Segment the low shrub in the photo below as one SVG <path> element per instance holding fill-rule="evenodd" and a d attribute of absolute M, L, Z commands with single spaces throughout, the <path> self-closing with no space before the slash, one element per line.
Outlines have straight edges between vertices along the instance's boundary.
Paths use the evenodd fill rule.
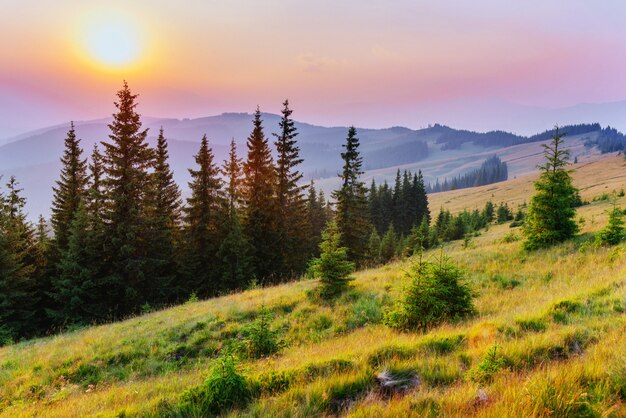
<path fill-rule="evenodd" d="M 245 406 L 251 398 L 250 384 L 245 377 L 238 373 L 233 356 L 227 356 L 217 360 L 215 364 L 212 368 L 208 377 L 202 385 L 183 392 L 179 400 L 178 409 L 183 416 L 214 416 L 232 408 Z"/>
<path fill-rule="evenodd" d="M 474 314 L 475 308 L 472 301 L 473 295 L 469 287 L 462 280 L 461 271 L 442 255 L 439 260 L 432 262 L 421 259 L 410 267 L 407 275 L 411 282 L 406 290 L 403 298 L 399 301 L 394 309 L 386 313 L 383 321 L 390 327 L 406 331 L 413 330 L 424 331 L 445 321 L 453 321 Z"/>
<path fill-rule="evenodd" d="M 494 345 L 488 350 L 486 355 L 481 362 L 477 364 L 475 368 L 471 369 L 468 373 L 468 377 L 473 381 L 484 384 L 492 382 L 495 375 L 506 366 L 507 362 L 502 356 L 498 355 L 498 345 Z"/>
<path fill-rule="evenodd" d="M 258 358 L 268 356 L 278 352 L 282 344 L 278 337 L 278 332 L 271 329 L 272 316 L 266 308 L 262 307 L 257 319 L 248 326 L 244 331 L 246 346 L 246 355 L 252 358 Z"/>

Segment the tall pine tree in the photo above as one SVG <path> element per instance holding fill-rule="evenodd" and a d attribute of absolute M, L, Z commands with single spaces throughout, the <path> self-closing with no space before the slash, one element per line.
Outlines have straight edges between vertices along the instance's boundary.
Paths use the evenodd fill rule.
<path fill-rule="evenodd" d="M 276 274 L 279 268 L 276 197 L 275 183 L 276 175 L 268 142 L 264 134 L 260 110 L 257 108 L 253 121 L 253 129 L 247 141 L 248 153 L 243 166 L 243 172 L 244 176 L 242 186 L 243 198 L 245 203 L 243 210 L 244 230 L 252 248 L 252 260 L 255 277 L 263 283 L 278 281 Z"/>
<path fill-rule="evenodd" d="M 296 168 L 304 161 L 300 158 L 296 138 L 298 133 L 293 120 L 291 116 L 293 112 L 289 107 L 289 103 L 287 99 L 283 104 L 282 117 L 279 123 L 280 133 L 274 135 L 276 139 L 275 144 L 277 153 L 276 170 L 277 239 L 278 255 L 280 264 L 278 274 L 283 277 L 291 278 L 305 270 L 307 261 L 306 246 L 306 239 L 309 233 L 307 229 L 305 200 L 303 194 L 304 187 L 298 184 L 304 175 Z"/>
<path fill-rule="evenodd" d="M 189 170 L 192 180 L 189 184 L 191 194 L 187 201 L 185 209 L 186 245 L 184 266 L 186 279 L 186 288 L 188 293 L 194 292 L 203 297 L 215 295 L 223 288 L 220 283 L 219 273 L 216 269 L 218 265 L 216 255 L 219 248 L 220 232 L 224 216 L 224 202 L 221 188 L 222 184 L 219 174 L 219 169 L 215 163 L 213 152 L 208 143 L 207 136 L 203 135 L 198 153 L 194 156 L 198 168 Z"/>
<path fill-rule="evenodd" d="M 241 201 L 240 190 L 242 160 L 237 157 L 236 143 L 232 139 L 228 159 L 223 162 L 222 171 L 227 180 L 226 195 L 228 213 L 225 225 L 224 239 L 219 246 L 218 257 L 220 264 L 222 286 L 228 290 L 244 288 L 251 280 L 252 268 L 250 256 L 251 248 L 243 232 L 240 216 L 239 207 Z"/>
<path fill-rule="evenodd" d="M 60 175 L 60 179 L 56 181 L 56 186 L 52 188 L 54 193 L 53 198 L 51 222 L 54 234 L 54 250 L 58 254 L 67 249 L 68 241 L 69 229 L 78 208 L 83 201 L 86 191 L 88 180 L 86 159 L 83 158 L 83 151 L 80 145 L 80 140 L 76 137 L 74 123 L 72 122 L 66 138 L 64 142 L 64 151 L 61 161 L 62 166 Z"/>
<path fill-rule="evenodd" d="M 359 140 L 356 135 L 355 127 L 350 127 L 346 141 L 343 146 L 345 151 L 340 154 L 344 162 L 341 178 L 342 182 L 341 188 L 333 193 L 336 203 L 336 220 L 343 246 L 347 247 L 349 259 L 360 265 L 365 258 L 370 230 L 368 208 L 365 186 L 360 180 L 362 164 L 362 158 L 358 149 L 359 145 Z"/>
<path fill-rule="evenodd" d="M 149 290 L 152 284 L 146 274 L 150 269 L 149 263 L 151 259 L 147 238 L 148 222 L 146 193 L 149 189 L 149 171 L 153 165 L 154 153 L 147 143 L 147 129 L 143 129 L 140 117 L 136 110 L 138 96 L 131 92 L 125 81 L 123 87 L 117 94 L 118 100 L 115 104 L 117 111 L 113 116 L 113 121 L 108 126 L 110 130 L 110 142 L 102 142 L 105 148 L 104 165 L 106 195 L 107 205 L 105 216 L 106 230 L 106 286 L 109 305 L 113 316 L 124 315 L 137 309 L 149 296 Z"/>
<path fill-rule="evenodd" d="M 181 214 L 181 193 L 173 178 L 173 173 L 169 165 L 169 157 L 167 141 L 161 127 L 157 140 L 156 154 L 154 164 L 154 170 L 151 174 L 151 182 L 149 190 L 149 203 L 150 237 L 149 242 L 152 246 L 150 252 L 154 259 L 152 279 L 153 283 L 150 300 L 155 303 L 162 304 L 179 299 L 181 295 L 177 285 L 177 276 L 179 268 L 177 257 L 177 243 L 180 237 L 179 231 Z"/>
<path fill-rule="evenodd" d="M 7 183 L 8 194 L 0 197 L 1 206 L 0 211 L 0 339 L 5 342 L 35 335 L 42 318 L 38 318 L 37 314 L 40 310 L 38 304 L 39 298 L 37 261 L 41 255 L 36 244 L 34 227 L 27 221 L 24 211 L 25 202 L 14 176 Z"/>

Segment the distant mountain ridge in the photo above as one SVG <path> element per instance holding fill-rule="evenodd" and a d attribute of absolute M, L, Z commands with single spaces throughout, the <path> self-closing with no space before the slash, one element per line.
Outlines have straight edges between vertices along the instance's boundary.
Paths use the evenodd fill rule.
<path fill-rule="evenodd" d="M 509 164 L 509 175 L 514 176 L 534 170 L 535 164 L 526 158 L 539 152 L 537 148 L 530 145 L 549 138 L 549 131 L 526 137 L 502 131 L 478 132 L 455 129 L 444 125 L 437 124 L 416 130 L 398 126 L 381 129 L 358 128 L 366 178 L 392 179 L 397 169 L 422 169 L 426 182 L 434 183 L 437 178 L 442 182 L 476 169 L 488 157 L 496 154 Z M 59 159 L 63 150 L 63 141 L 69 127 L 69 123 L 41 129 L 11 138 L 4 145 L 0 145 L 0 175 L 7 177 L 15 174 L 28 200 L 27 208 L 32 218 L 40 214 L 48 215 L 53 186 L 60 168 Z M 245 157 L 245 143 L 251 129 L 252 115 L 247 113 L 225 113 L 220 115 L 189 119 L 143 117 L 143 124 L 149 131 L 148 139 L 153 144 L 159 129 L 163 127 L 170 144 L 171 165 L 175 174 L 175 179 L 185 191 L 189 180 L 188 169 L 194 166 L 193 158 L 203 134 L 207 134 L 218 164 L 226 157 L 228 143 L 233 137 L 238 144 L 240 157 Z M 340 155 L 348 126 L 323 127 L 296 121 L 303 163 L 299 168 L 305 175 L 305 181 L 315 179 L 327 191 L 335 187 L 336 176 L 341 167 Z M 602 127 L 597 123 L 566 126 L 561 128 L 573 138 L 569 145 L 576 148 L 575 155 L 598 153 L 595 147 L 603 144 L 612 151 L 626 142 L 625 137 L 619 132 Z M 95 143 L 108 140 L 108 118 L 89 121 L 76 122 L 76 132 L 88 156 Z M 263 117 L 266 136 L 273 142 L 272 132 L 278 132 L 279 115 L 264 112 Z M 601 140 L 610 133 L 611 142 Z"/>

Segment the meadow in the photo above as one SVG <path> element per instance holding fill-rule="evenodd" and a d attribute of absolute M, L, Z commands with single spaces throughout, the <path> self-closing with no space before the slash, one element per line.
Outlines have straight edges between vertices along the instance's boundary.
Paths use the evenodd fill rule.
<path fill-rule="evenodd" d="M 626 244 L 601 249 L 590 245 L 594 233 L 605 225 L 610 192 L 626 187 L 626 162 L 621 155 L 575 165 L 574 182 L 587 204 L 577 209 L 581 233 L 576 239 L 550 249 L 527 253 L 521 249 L 522 230 L 505 225 L 493 225 L 468 241 L 447 243 L 442 250 L 464 271 L 464 276 L 476 295 L 477 316 L 463 321 L 438 326 L 425 333 L 398 333 L 382 324 L 383 315 L 400 295 L 408 280 L 404 274 L 411 259 L 355 273 L 352 289 L 332 304 L 319 304 L 306 295 L 317 283 L 311 279 L 188 303 L 115 323 L 91 327 L 0 348 L 0 416 L 12 417 L 157 416 L 172 414 L 182 392 L 202 383 L 217 357 L 223 352 L 241 352 L 244 331 L 265 309 L 273 316 L 272 325 L 282 343 L 279 353 L 258 360 L 241 355 L 237 367 L 256 387 L 249 405 L 224 413 L 228 416 L 322 416 L 385 417 L 407 416 L 512 417 L 524 416 L 583 417 L 626 416 Z M 430 195 L 430 209 L 435 214 L 441 206 L 454 211 L 483 207 L 486 201 L 506 202 L 513 208 L 531 199 L 533 175 L 494 185 Z M 381 390 L 375 377 L 385 371 L 397 376 L 415 376 L 414 386 L 404 391 L 391 393 Z M 426 252 L 425 257 L 437 257 L 441 249 Z M 626 208 L 626 197 L 621 197 L 617 203 Z"/>

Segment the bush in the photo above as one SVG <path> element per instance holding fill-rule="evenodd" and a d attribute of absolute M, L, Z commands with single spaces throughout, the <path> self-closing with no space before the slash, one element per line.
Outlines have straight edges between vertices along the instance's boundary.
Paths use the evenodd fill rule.
<path fill-rule="evenodd" d="M 271 323 L 272 317 L 269 311 L 263 306 L 258 317 L 253 323 L 249 325 L 245 331 L 246 339 L 246 355 L 253 358 L 258 358 L 271 355 L 279 351 L 281 345 L 276 331 L 271 329 Z"/>
<path fill-rule="evenodd" d="M 251 394 L 249 384 L 243 376 L 237 372 L 234 360 L 232 356 L 227 356 L 218 360 L 212 369 L 209 376 L 202 385 L 183 392 L 178 403 L 178 409 L 183 416 L 214 416 L 231 408 L 245 406 L 251 398 Z"/>
<path fill-rule="evenodd" d="M 498 372 L 505 367 L 506 363 L 505 359 L 498 355 L 497 351 L 498 349 L 498 345 L 493 345 L 488 351 L 484 359 L 473 369 L 469 371 L 469 378 L 473 381 L 480 383 L 490 383 Z"/>
<path fill-rule="evenodd" d="M 421 259 L 410 268 L 406 275 L 412 280 L 402 300 L 398 302 L 394 310 L 387 312 L 383 321 L 390 327 L 403 330 L 418 330 L 423 331 L 444 321 L 459 319 L 475 313 L 475 309 L 472 301 L 473 295 L 469 287 L 461 281 L 462 274 L 458 268 L 450 263 L 448 259 L 442 255 L 436 262 L 425 261 Z"/>
<path fill-rule="evenodd" d="M 320 279 L 321 285 L 319 291 L 319 295 L 324 299 L 332 299 L 348 288 L 349 282 L 354 279 L 351 276 L 355 267 L 348 259 L 347 247 L 341 247 L 341 234 L 335 221 L 331 221 L 323 233 L 323 240 L 320 246 L 321 255 L 312 261 L 310 269 L 313 276 Z"/>
<path fill-rule="evenodd" d="M 622 211 L 616 206 L 616 197 L 613 202 L 613 207 L 609 212 L 609 216 L 608 223 L 605 228 L 600 231 L 596 236 L 596 243 L 599 245 L 604 245 L 609 246 L 618 244 L 626 238 L 626 231 L 625 231 Z"/>

